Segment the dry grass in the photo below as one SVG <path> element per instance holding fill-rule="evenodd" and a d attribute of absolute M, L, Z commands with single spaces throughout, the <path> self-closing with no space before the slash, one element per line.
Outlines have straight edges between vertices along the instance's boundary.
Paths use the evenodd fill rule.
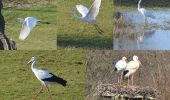
<path fill-rule="evenodd" d="M 168 51 L 87 51 L 86 58 L 87 62 L 87 66 L 86 85 L 86 99 L 93 98 L 90 100 L 99 100 L 99 97 L 95 94 L 97 86 L 102 83 L 103 84 L 112 84 L 117 82 L 117 76 L 114 72 L 114 64 L 123 56 L 125 56 L 129 59 L 127 60 L 131 60 L 134 54 L 138 56 L 140 60 L 144 67 L 140 67 L 138 71 L 135 73 L 134 82 L 136 86 L 143 87 L 151 87 L 157 89 L 161 94 L 161 100 L 168 100 L 170 91 L 170 87 L 168 87 L 168 84 L 170 84 L 170 77 L 168 77 L 170 74 L 170 52 Z M 125 80 L 124 85 L 126 85 L 126 81 Z"/>
<path fill-rule="evenodd" d="M 50 6 L 54 4 L 53 2 L 56 0 L 4 0 L 3 3 L 5 8 L 29 8 L 35 6 L 41 6 L 46 5 L 50 5 Z"/>
<path fill-rule="evenodd" d="M 143 98 L 147 99 L 146 98 L 148 99 L 146 100 L 152 100 L 156 98 L 159 98 L 159 92 L 156 92 L 158 91 L 150 87 L 143 87 L 143 88 L 131 86 L 127 87 L 129 86 L 123 86 L 115 84 L 102 84 L 98 86 L 97 91 L 98 93 L 97 94 L 104 97 L 111 97 L 116 99 L 117 100 L 116 98 L 124 98 L 125 100 L 132 99 L 139 100 L 137 99 L 141 100 Z M 125 99 L 126 98 L 128 99 Z"/>

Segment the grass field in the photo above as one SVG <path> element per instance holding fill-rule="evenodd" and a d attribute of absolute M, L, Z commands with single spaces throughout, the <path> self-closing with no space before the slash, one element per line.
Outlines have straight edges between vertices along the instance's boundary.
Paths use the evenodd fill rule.
<path fill-rule="evenodd" d="M 134 84 L 135 86 L 144 87 L 151 87 L 156 89 L 160 92 L 161 96 L 159 100 L 168 100 L 170 97 L 169 93 L 170 89 L 169 87 L 170 81 L 169 73 L 170 69 L 170 52 L 168 51 L 88 51 L 86 55 L 87 64 L 86 85 L 86 100 L 90 99 L 91 100 L 106 100 L 104 99 L 99 99 L 99 96 L 96 96 L 96 89 L 99 84 L 113 84 L 117 83 L 117 79 L 118 75 L 114 73 L 114 66 L 117 61 L 121 59 L 121 57 L 126 56 L 129 62 L 130 61 L 131 61 L 133 55 L 137 55 L 143 66 L 139 68 L 135 74 L 134 79 Z M 123 85 L 127 85 L 127 81 L 125 80 Z M 105 99 L 108 100 L 113 100 L 111 99 Z"/>
<path fill-rule="evenodd" d="M 61 48 L 69 47 L 78 48 L 76 47 L 83 48 L 102 49 L 112 49 L 113 45 L 113 33 L 112 18 L 113 8 L 113 4 L 112 0 L 102 0 L 100 12 L 98 16 L 97 17 L 99 27 L 104 31 L 104 33 L 100 35 L 95 29 L 93 26 L 93 25 L 83 22 L 73 16 L 73 12 L 77 12 L 78 15 L 78 13 L 76 7 L 77 4 L 82 4 L 89 8 L 94 1 L 95 0 L 78 0 L 68 1 L 60 0 L 58 3 L 57 8 L 58 12 L 57 13 L 57 35 L 58 47 Z"/>
<path fill-rule="evenodd" d="M 85 77 L 85 67 L 84 54 L 83 50 L 76 51 L 74 50 L 58 50 L 56 51 L 5 51 L 1 51 L 0 54 L 0 71 L 1 69 L 0 78 L 1 82 L 0 83 L 0 99 L 3 100 L 31 100 L 32 96 L 39 91 L 40 87 L 41 87 L 40 83 L 34 75 L 32 71 L 31 70 L 31 65 L 27 65 L 28 60 L 33 56 L 37 56 L 38 58 L 37 67 L 45 69 L 47 69 L 51 72 L 63 78 L 68 81 L 67 87 L 63 87 L 59 85 L 50 85 L 53 100 L 83 100 L 84 98 L 85 91 L 84 90 L 85 85 L 84 84 L 85 80 L 84 75 Z M 48 99 L 48 95 L 44 91 L 41 95 L 40 93 L 38 100 L 46 100 Z"/>
<path fill-rule="evenodd" d="M 52 3 L 48 4 L 49 3 L 44 0 L 35 2 L 35 0 L 26 2 L 19 2 L 22 4 L 17 4 L 19 5 L 12 3 L 15 1 L 17 2 L 17 0 L 15 0 L 12 2 L 13 1 L 7 2 L 7 1 L 4 3 L 5 5 L 3 10 L 2 11 L 6 21 L 6 35 L 16 41 L 17 46 L 18 50 L 54 50 L 58 47 L 56 47 L 57 31 L 57 7 L 55 6 L 57 1 L 53 1 Z M 19 22 L 17 18 L 21 17 L 22 18 L 29 17 L 27 16 L 32 16 L 38 19 L 50 22 L 52 24 L 45 25 L 47 24 L 38 24 L 31 32 L 31 33 L 25 41 L 21 41 L 18 39 L 21 28 L 21 24 Z M 6 6 L 10 6 L 9 8 Z M 10 8 L 11 7 L 13 8 Z"/>

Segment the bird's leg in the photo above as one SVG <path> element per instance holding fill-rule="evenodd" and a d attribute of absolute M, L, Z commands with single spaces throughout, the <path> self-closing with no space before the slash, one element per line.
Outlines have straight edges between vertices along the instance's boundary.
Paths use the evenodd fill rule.
<path fill-rule="evenodd" d="M 97 27 L 100 32 L 104 33 L 104 31 L 96 24 Z"/>
<path fill-rule="evenodd" d="M 40 90 L 33 98 L 33 100 L 37 98 L 40 93 L 42 92 L 43 88 L 42 86 Z"/>
<path fill-rule="evenodd" d="M 128 77 L 128 88 L 129 86 L 129 75 Z"/>
<path fill-rule="evenodd" d="M 145 25 L 147 25 L 148 21 L 147 23 L 147 18 L 148 17 L 144 16 L 145 21 Z"/>
<path fill-rule="evenodd" d="M 146 17 L 144 15 L 145 25 L 146 23 Z"/>
<path fill-rule="evenodd" d="M 135 76 L 132 75 L 131 79 L 132 77 L 131 81 L 132 79 L 132 87 L 133 85 L 133 77 Z"/>
<path fill-rule="evenodd" d="M 46 85 L 47 92 L 48 90 L 50 100 L 52 100 L 51 92 L 50 91 L 48 87 Z"/>
<path fill-rule="evenodd" d="M 119 75 L 118 78 L 118 85 L 120 81 L 120 79 L 119 81 L 120 77 Z"/>
<path fill-rule="evenodd" d="M 99 28 L 100 27 L 96 24 L 94 24 L 95 29 L 97 30 L 99 34 L 105 33 Z"/>
<path fill-rule="evenodd" d="M 122 84 L 123 78 L 123 71 L 121 74 L 120 81 L 120 86 Z"/>
<path fill-rule="evenodd" d="M 101 33 L 98 29 L 98 28 L 96 24 L 94 24 L 94 26 L 98 33 L 101 34 Z"/>

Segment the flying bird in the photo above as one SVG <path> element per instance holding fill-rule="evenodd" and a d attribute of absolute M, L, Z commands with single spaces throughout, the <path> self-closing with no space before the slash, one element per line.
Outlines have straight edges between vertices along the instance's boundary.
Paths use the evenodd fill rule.
<path fill-rule="evenodd" d="M 118 73 L 121 73 L 118 78 L 118 82 L 121 86 L 121 84 L 123 77 L 123 72 L 125 69 L 127 64 L 126 60 L 128 59 L 126 57 L 122 57 L 122 59 L 117 62 L 116 61 L 115 68 L 114 70 Z"/>
<path fill-rule="evenodd" d="M 129 85 L 129 79 L 131 75 L 131 82 L 133 86 L 133 81 L 134 73 L 139 69 L 140 65 L 142 65 L 137 56 L 135 54 L 133 57 L 133 60 L 127 63 L 127 65 L 123 73 L 123 76 L 126 78 L 128 78 L 128 87 Z"/>
<path fill-rule="evenodd" d="M 145 22 L 146 25 L 147 21 L 147 17 L 154 19 L 155 19 L 155 17 L 151 11 L 147 10 L 144 8 L 140 8 L 141 0 L 139 0 L 138 5 L 138 11 L 143 15 Z"/>
<path fill-rule="evenodd" d="M 86 7 L 80 4 L 81 5 L 76 5 L 76 7 L 78 11 L 78 12 L 83 16 L 79 17 L 78 16 L 74 14 L 74 16 L 81 20 L 85 22 L 92 23 L 93 23 L 93 24 L 98 32 L 100 33 L 104 33 L 103 32 L 96 23 L 97 23 L 97 22 L 96 18 L 99 12 L 100 7 L 101 3 L 101 0 L 95 0 L 93 4 L 91 6 L 89 10 L 87 7 Z"/>
<path fill-rule="evenodd" d="M 46 88 L 49 94 L 49 96 L 50 100 L 52 100 L 51 94 L 49 89 L 48 86 L 49 84 L 53 83 L 57 83 L 65 87 L 67 83 L 67 81 L 57 76 L 56 76 L 52 73 L 46 70 L 44 70 L 40 69 L 35 66 L 37 59 L 36 57 L 32 57 L 28 63 L 27 64 L 31 63 L 31 68 L 33 72 L 37 78 L 41 83 L 42 84 L 42 88 L 41 89 L 35 97 L 32 98 L 34 99 L 42 92 L 44 88 Z"/>
<path fill-rule="evenodd" d="M 19 22 L 22 23 L 22 26 L 19 38 L 21 40 L 25 40 L 28 36 L 33 28 L 37 25 L 38 22 L 45 24 L 51 24 L 49 22 L 45 22 L 37 19 L 33 17 L 26 17 L 25 19 L 21 18 L 18 18 Z"/>

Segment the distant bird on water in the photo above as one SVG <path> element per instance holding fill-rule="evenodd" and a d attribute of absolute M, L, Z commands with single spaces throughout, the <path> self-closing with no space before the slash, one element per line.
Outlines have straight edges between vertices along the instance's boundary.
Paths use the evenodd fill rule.
<path fill-rule="evenodd" d="M 98 32 L 100 33 L 104 33 L 103 32 L 96 23 L 97 22 L 96 19 L 97 15 L 98 15 L 101 3 L 101 0 L 95 0 L 93 4 L 91 6 L 89 10 L 87 7 L 86 7 L 80 4 L 81 5 L 76 5 L 76 7 L 78 11 L 82 16 L 80 17 L 78 17 L 75 13 L 74 16 L 81 20 L 85 22 L 92 23 L 93 23 L 93 24 Z"/>
<path fill-rule="evenodd" d="M 144 8 L 140 8 L 141 0 L 139 0 L 138 5 L 138 10 L 143 16 L 145 20 L 145 25 L 147 22 L 147 17 L 154 19 L 155 19 L 155 17 L 151 11 L 147 10 Z M 140 20 L 140 19 L 139 18 L 139 20 Z"/>
<path fill-rule="evenodd" d="M 123 73 L 123 76 L 126 78 L 128 78 L 128 87 L 129 85 L 129 79 L 131 75 L 131 82 L 133 86 L 133 80 L 134 74 L 138 69 L 140 67 L 140 63 L 142 65 L 137 56 L 135 54 L 133 57 L 133 60 L 127 63 L 127 65 Z"/>
<path fill-rule="evenodd" d="M 59 77 L 54 75 L 55 74 L 48 72 L 50 71 L 40 69 L 35 66 L 35 64 L 37 60 L 37 58 L 36 57 L 32 57 L 28 63 L 26 64 L 32 63 L 31 66 L 31 68 L 33 72 L 39 81 L 41 82 L 42 86 L 41 90 L 39 91 L 37 95 L 36 94 L 34 98 L 33 96 L 33 99 L 37 98 L 38 95 L 42 92 L 44 88 L 46 88 L 49 94 L 49 99 L 52 100 L 51 94 L 49 89 L 48 86 L 49 84 L 53 83 L 57 83 L 65 87 L 67 82 L 67 81 Z"/>
<path fill-rule="evenodd" d="M 126 60 L 128 59 L 126 57 L 122 57 L 122 59 L 117 62 L 116 61 L 115 68 L 114 70 L 118 73 L 120 73 L 119 77 L 118 78 L 118 82 L 121 86 L 121 84 L 123 77 L 123 72 L 125 69 L 127 64 Z"/>
<path fill-rule="evenodd" d="M 19 38 L 21 40 L 25 40 L 28 36 L 33 28 L 37 25 L 38 22 L 45 24 L 51 24 L 49 22 L 45 22 L 37 19 L 33 17 L 26 17 L 25 19 L 21 18 L 18 18 L 19 22 L 22 23 L 22 26 Z"/>

